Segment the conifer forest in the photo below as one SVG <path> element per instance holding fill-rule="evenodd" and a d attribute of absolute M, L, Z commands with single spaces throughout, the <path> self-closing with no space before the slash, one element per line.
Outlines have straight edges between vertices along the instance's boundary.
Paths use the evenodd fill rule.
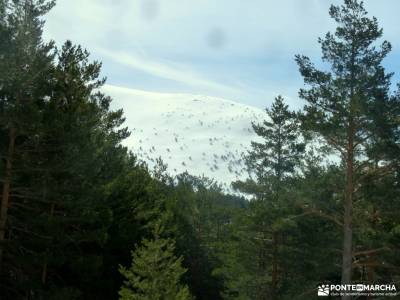
<path fill-rule="evenodd" d="M 211 107 L 220 103 L 213 98 L 190 98 L 193 116 L 178 108 L 168 122 L 193 122 L 196 126 L 179 125 L 180 134 L 169 131 L 173 139 L 164 152 L 158 152 L 155 146 L 144 149 L 138 142 L 132 147 L 126 141 L 137 141 L 141 132 L 155 129 L 142 141 L 150 143 L 164 136 L 156 116 L 133 129 L 128 123 L 131 113 L 142 114 L 140 105 L 133 111 L 126 107 L 114 105 L 120 100 L 111 91 L 107 64 L 99 60 L 96 51 L 68 38 L 59 44 L 45 35 L 48 15 L 66 0 L 0 0 L 0 300 L 82 300 L 251 300 L 320 299 L 320 288 L 329 287 L 325 299 L 400 299 L 400 88 L 399 65 L 386 60 L 397 50 L 385 37 L 386 27 L 366 9 L 372 0 L 335 0 L 320 17 L 330 24 L 329 32 L 320 31 L 312 39 L 318 55 L 303 53 L 301 46 L 288 62 L 294 65 L 301 85 L 296 86 L 296 99 L 289 99 L 283 91 L 264 101 L 263 110 L 253 114 L 250 108 L 229 102 L 219 107 L 221 117 L 233 122 L 242 115 L 250 118 L 245 128 L 236 128 L 216 118 L 214 128 L 208 120 L 213 116 Z M 359 295 L 335 291 L 330 285 L 353 285 L 376 286 L 391 285 L 390 294 L 387 289 Z M 201 141 L 194 138 L 202 132 L 213 132 L 216 127 L 224 129 L 224 153 L 211 153 L 208 149 L 219 144 L 219 137 L 208 136 Z M 222 32 L 214 30 L 208 40 L 214 48 L 223 47 Z M 251 135 L 247 148 L 236 151 L 230 143 L 242 143 Z M 169 161 L 182 155 L 188 157 L 174 166 Z M 210 168 L 208 173 L 196 174 L 196 168 Z M 175 103 L 172 95 L 163 102 L 169 105 Z M 379 1 L 387 12 L 393 9 L 383 1 Z M 161 76 L 178 76 L 176 71 Z M 322 1 L 301 0 L 303 4 Z M 195 78 L 190 74 L 183 80 Z M 153 17 L 151 8 L 148 17 Z"/>

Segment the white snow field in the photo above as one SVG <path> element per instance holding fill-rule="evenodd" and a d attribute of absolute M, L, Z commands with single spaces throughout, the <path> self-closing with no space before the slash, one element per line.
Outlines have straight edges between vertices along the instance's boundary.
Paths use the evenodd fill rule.
<path fill-rule="evenodd" d="M 169 174 L 176 174 L 186 171 L 194 175 L 203 175 L 218 180 L 228 191 L 231 182 L 238 179 L 244 179 L 247 175 L 242 157 L 248 150 L 252 140 L 258 140 L 252 129 L 251 122 L 260 122 L 267 116 L 263 110 L 224 99 L 198 95 L 171 93 L 157 93 L 107 85 L 102 90 L 114 99 L 113 108 L 123 108 L 126 119 L 126 124 L 131 132 L 131 136 L 125 141 L 125 145 L 151 166 L 153 166 L 156 158 L 161 156 L 163 160 L 168 166 Z"/>

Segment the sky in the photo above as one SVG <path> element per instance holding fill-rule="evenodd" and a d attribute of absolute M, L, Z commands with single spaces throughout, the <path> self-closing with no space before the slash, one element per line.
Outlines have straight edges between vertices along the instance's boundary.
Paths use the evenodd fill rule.
<path fill-rule="evenodd" d="M 294 60 L 296 54 L 307 55 L 318 64 L 320 57 L 320 49 L 317 40 L 329 31 L 334 31 L 335 25 L 329 17 L 328 9 L 331 4 L 338 4 L 342 1 L 316 0 L 162 0 L 57 0 L 57 6 L 47 15 L 44 36 L 46 40 L 54 39 L 59 47 L 67 39 L 86 48 L 91 54 L 92 58 L 103 62 L 103 76 L 107 76 L 109 85 L 157 93 L 186 93 L 220 97 L 260 108 L 270 105 L 276 95 L 283 95 L 292 108 L 300 108 L 302 104 L 297 95 L 303 83 Z M 377 17 L 380 24 L 384 29 L 384 38 L 392 42 L 393 50 L 384 62 L 387 70 L 400 73 L 400 28 L 398 18 L 400 0 L 366 0 L 365 5 L 370 14 Z M 394 81 L 400 81 L 400 76 L 396 75 Z"/>

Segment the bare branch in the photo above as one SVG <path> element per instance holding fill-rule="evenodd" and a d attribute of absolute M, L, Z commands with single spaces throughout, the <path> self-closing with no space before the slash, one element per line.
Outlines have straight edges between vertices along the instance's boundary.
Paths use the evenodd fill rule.
<path fill-rule="evenodd" d="M 358 256 L 365 255 L 375 254 L 375 253 L 387 250 L 388 250 L 390 249 L 386 247 L 382 247 L 382 248 L 373 249 L 369 250 L 365 250 L 356 252 L 353 253 L 354 256 Z"/>

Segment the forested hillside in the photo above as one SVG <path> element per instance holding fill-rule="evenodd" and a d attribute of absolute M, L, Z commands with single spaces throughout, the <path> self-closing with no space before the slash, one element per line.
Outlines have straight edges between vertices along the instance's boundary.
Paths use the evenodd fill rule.
<path fill-rule="evenodd" d="M 111 110 L 111 97 L 104 93 L 100 62 L 92 60 L 88 51 L 68 40 L 59 48 L 53 41 L 44 41 L 42 32 L 46 14 L 56 5 L 53 0 L 0 0 L 0 299 L 69 299 L 218 300 L 317 299 L 317 287 L 321 284 L 395 284 L 400 291 L 400 89 L 382 63 L 391 50 L 391 43 L 381 40 L 383 32 L 375 18 L 368 15 L 361 0 L 345 0 L 342 5 L 332 6 L 329 13 L 338 28 L 317 41 L 322 49 L 321 60 L 314 63 L 306 55 L 295 56 L 305 86 L 298 91 L 305 108 L 295 112 L 280 95 L 266 108 L 263 121 L 258 116 L 250 125 L 256 136 L 249 150 L 241 157 L 248 179 L 232 181 L 232 193 L 214 179 L 185 172 L 173 176 L 162 156 L 149 166 L 139 154 L 124 146 L 123 141 L 135 132 L 126 127 L 123 110 Z"/>

